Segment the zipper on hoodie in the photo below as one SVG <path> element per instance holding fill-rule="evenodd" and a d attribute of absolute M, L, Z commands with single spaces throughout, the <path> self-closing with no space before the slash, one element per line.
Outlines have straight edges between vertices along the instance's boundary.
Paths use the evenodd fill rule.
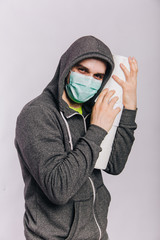
<path fill-rule="evenodd" d="M 100 240 L 102 235 L 102 232 L 99 224 L 96 217 L 94 209 L 95 201 L 96 197 L 96 193 L 94 184 L 93 180 L 89 177 L 88 177 L 91 183 L 93 194 L 93 214 L 95 221 L 96 224 L 98 228 L 99 232 L 99 239 L 97 240 Z M 88 115 L 84 118 L 82 114 L 82 116 L 84 121 L 85 133 L 87 131 L 86 124 L 85 118 L 86 119 Z"/>
<path fill-rule="evenodd" d="M 88 177 L 91 183 L 93 194 L 93 214 L 95 221 L 96 224 L 99 231 L 99 239 L 97 240 L 100 240 L 102 235 L 101 229 L 99 223 L 98 225 L 98 221 L 97 221 L 94 209 L 96 194 L 95 187 L 93 182 L 91 178 L 89 177 Z M 69 138 L 69 142 L 71 147 L 71 150 L 73 150 L 73 146 L 71 134 L 70 130 L 69 125 L 62 112 L 60 112 L 62 117 L 63 118 L 66 125 Z M 86 124 L 85 118 L 86 119 L 88 115 L 84 118 L 84 116 L 78 113 L 75 113 L 71 115 L 67 118 L 73 117 L 71 116 L 78 114 L 82 116 L 84 123 L 85 132 L 87 131 Z"/>
<path fill-rule="evenodd" d="M 100 240 L 102 236 L 102 232 L 96 217 L 95 213 L 94 208 L 96 197 L 96 192 L 95 188 L 94 183 L 90 177 L 88 177 L 91 183 L 93 194 L 93 214 L 95 222 L 97 226 L 99 232 L 99 236 L 98 240 Z M 86 123 L 85 119 L 86 119 L 88 115 L 84 118 L 82 114 L 81 117 L 82 115 L 84 123 L 85 133 L 87 130 Z"/>
<path fill-rule="evenodd" d="M 94 208 L 96 195 L 95 188 L 94 184 L 91 178 L 89 177 L 90 182 L 91 182 L 93 193 L 93 213 L 95 221 L 99 231 L 99 239 L 97 240 L 100 240 L 102 235 L 101 229 L 96 218 Z"/>

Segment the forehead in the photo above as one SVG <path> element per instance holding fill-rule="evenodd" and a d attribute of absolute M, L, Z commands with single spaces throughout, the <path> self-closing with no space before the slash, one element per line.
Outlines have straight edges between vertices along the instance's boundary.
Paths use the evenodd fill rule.
<path fill-rule="evenodd" d="M 89 69 L 91 71 L 89 72 L 98 73 L 105 73 L 107 66 L 107 64 L 102 60 L 94 58 L 90 58 L 83 60 L 79 62 L 78 61 L 78 65 L 77 63 L 76 66 L 80 65 L 85 67 Z"/>

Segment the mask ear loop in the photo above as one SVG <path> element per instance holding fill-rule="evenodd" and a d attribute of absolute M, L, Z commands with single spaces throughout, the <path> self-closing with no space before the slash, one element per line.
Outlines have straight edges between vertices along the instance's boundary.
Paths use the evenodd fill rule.
<path fill-rule="evenodd" d="M 67 79 L 69 74 L 71 74 L 72 70 L 70 69 L 68 74 L 65 79 L 65 86 L 64 84 L 65 88 L 67 84 L 68 86 Z"/>

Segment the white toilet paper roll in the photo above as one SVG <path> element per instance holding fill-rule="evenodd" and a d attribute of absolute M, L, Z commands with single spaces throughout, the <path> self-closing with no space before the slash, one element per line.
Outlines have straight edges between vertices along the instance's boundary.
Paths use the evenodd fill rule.
<path fill-rule="evenodd" d="M 121 86 L 117 83 L 115 81 L 111 76 L 110 78 L 104 87 L 104 89 L 107 88 L 110 90 L 115 90 L 116 92 L 113 97 L 116 96 L 120 97 L 119 98 L 114 107 L 119 107 L 122 109 L 121 110 L 115 119 L 112 127 L 109 132 L 104 139 L 101 144 L 102 151 L 100 153 L 96 163 L 95 168 L 100 169 L 105 169 L 107 166 L 112 148 L 113 143 L 118 125 L 119 125 L 120 118 L 122 113 L 123 105 L 122 101 L 123 97 L 123 94 Z M 115 67 L 113 72 L 112 75 L 117 75 L 121 80 L 125 81 L 125 76 L 121 68 L 120 67 L 120 63 L 123 63 L 130 71 L 129 61 L 128 63 L 128 58 L 123 56 L 117 55 L 113 55 L 114 63 L 115 63 Z"/>

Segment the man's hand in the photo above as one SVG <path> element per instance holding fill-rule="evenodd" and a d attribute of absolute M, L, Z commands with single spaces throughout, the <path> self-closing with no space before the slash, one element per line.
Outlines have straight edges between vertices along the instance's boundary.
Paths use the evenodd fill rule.
<path fill-rule="evenodd" d="M 137 88 L 137 79 L 138 65 L 136 59 L 133 57 L 129 57 L 128 59 L 130 67 L 130 71 L 122 64 L 120 64 L 120 66 L 124 73 L 126 80 L 125 82 L 119 78 L 117 77 L 119 76 L 113 75 L 112 78 L 122 87 L 123 91 L 123 104 L 126 109 L 135 110 L 137 106 L 137 92 L 136 94 Z"/>
<path fill-rule="evenodd" d="M 111 128 L 113 124 L 115 118 L 122 108 L 118 107 L 114 109 L 113 108 L 118 99 L 118 97 L 113 97 L 110 101 L 110 98 L 114 95 L 115 91 L 113 90 L 109 91 L 108 89 L 104 89 L 100 94 L 93 108 L 91 116 L 91 124 L 97 125 L 98 126 L 102 128 L 108 132 Z"/>

